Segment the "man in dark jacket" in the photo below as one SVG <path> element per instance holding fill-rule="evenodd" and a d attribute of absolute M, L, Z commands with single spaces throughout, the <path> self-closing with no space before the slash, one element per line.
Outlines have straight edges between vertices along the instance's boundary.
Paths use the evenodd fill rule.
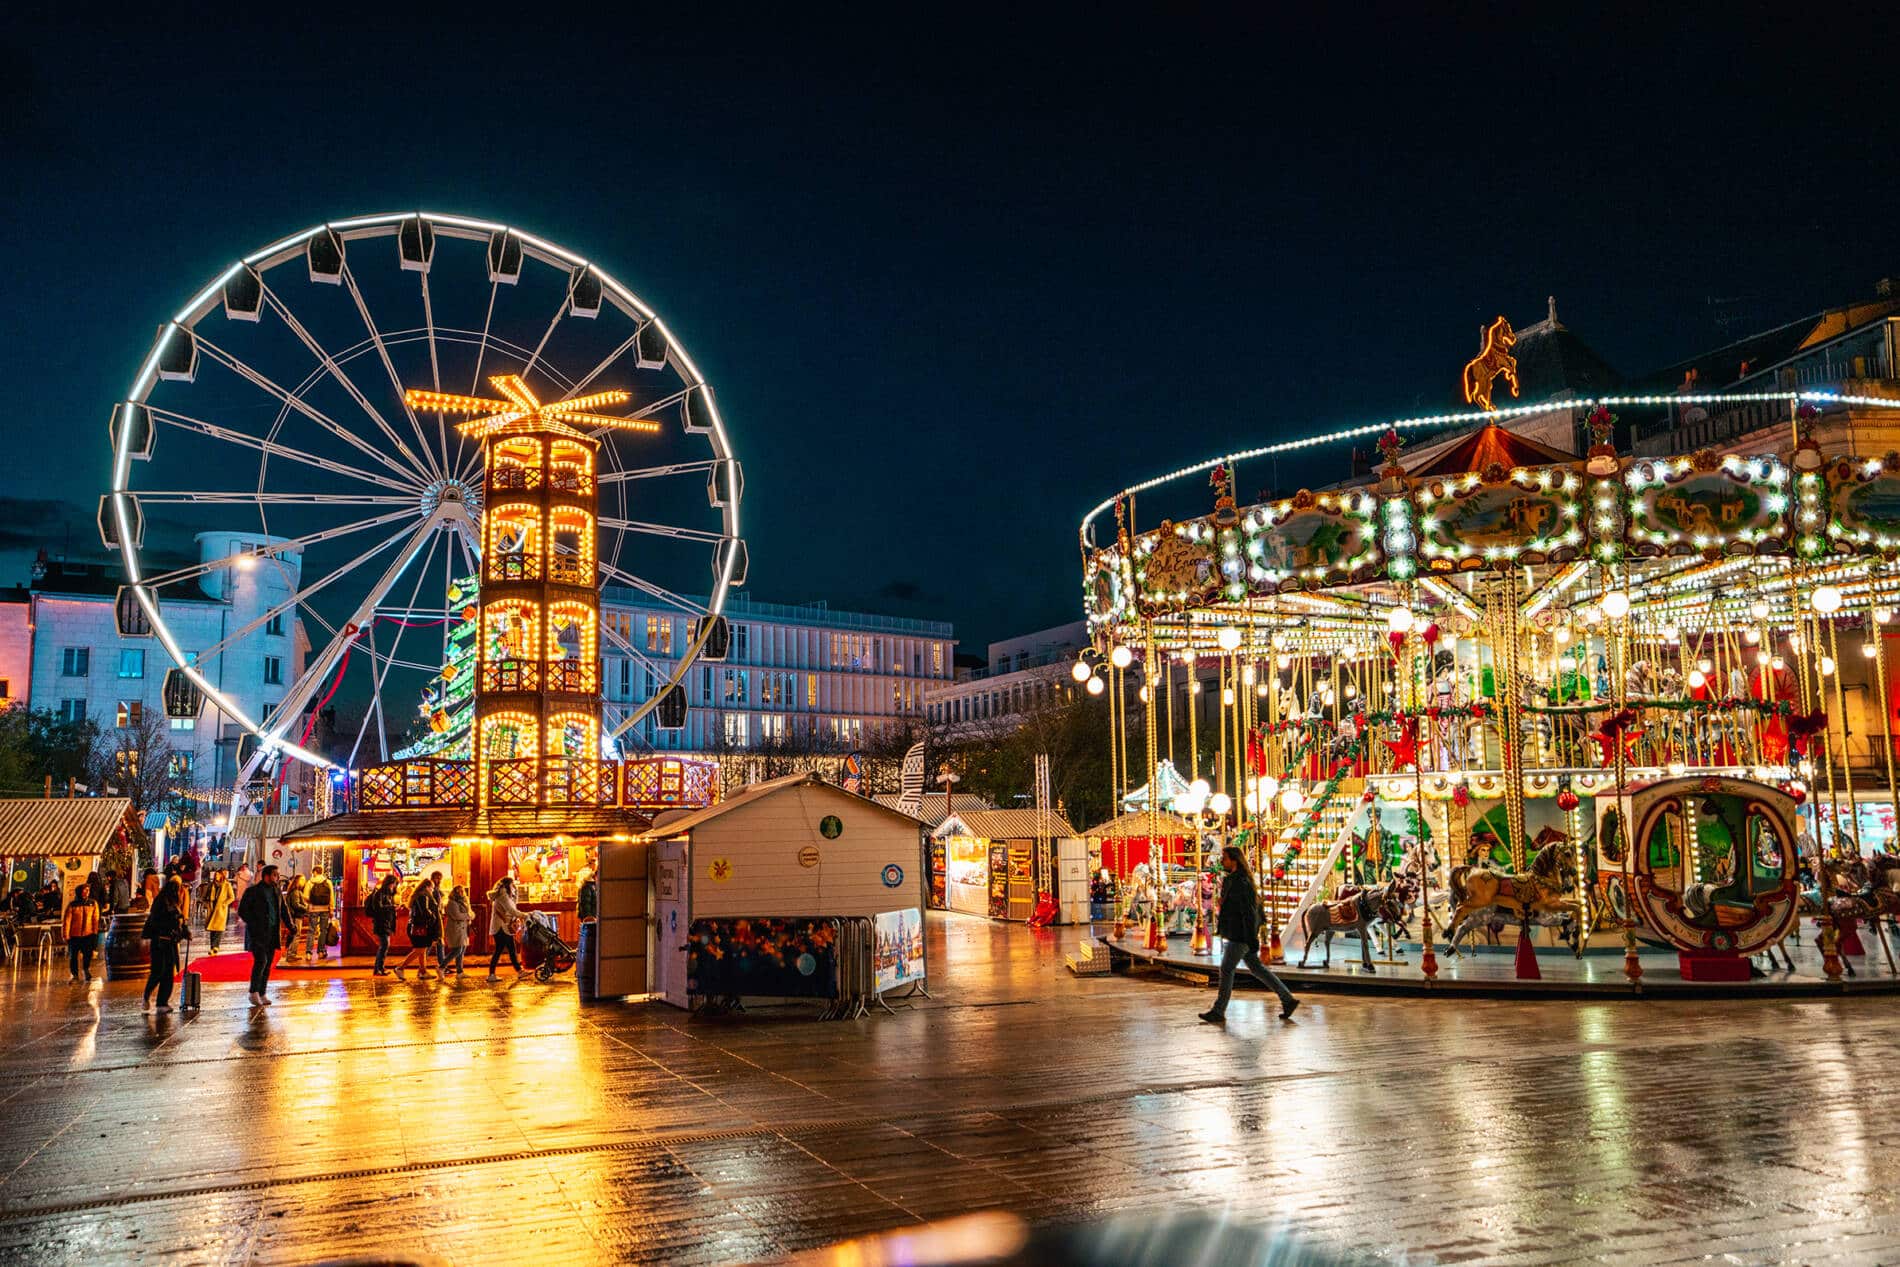
<path fill-rule="evenodd" d="M 1244 961 L 1251 974 L 1280 997 L 1282 1019 L 1290 1018 L 1299 1004 L 1286 985 L 1263 964 L 1258 956 L 1259 904 L 1256 890 L 1239 849 L 1230 845 L 1222 849 L 1221 864 L 1226 874 L 1222 887 L 1216 930 L 1224 942 L 1218 996 L 1214 1006 L 1199 1017 L 1208 1023 L 1221 1024 L 1233 989 L 1238 965 Z"/>
<path fill-rule="evenodd" d="M 253 965 L 250 980 L 250 1001 L 256 1007 L 270 1004 L 266 991 L 273 958 L 280 946 L 280 933 L 283 916 L 283 899 L 277 883 L 278 869 L 274 864 L 264 867 L 258 881 L 247 888 L 239 906 L 239 915 L 245 926 L 245 947 L 253 956 Z"/>

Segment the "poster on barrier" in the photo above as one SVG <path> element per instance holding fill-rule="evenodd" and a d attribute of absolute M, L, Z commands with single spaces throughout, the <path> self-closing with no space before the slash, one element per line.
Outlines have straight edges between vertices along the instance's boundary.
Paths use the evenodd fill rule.
<path fill-rule="evenodd" d="M 910 983 L 924 980 L 926 974 L 923 918 L 918 908 L 876 914 L 873 918 L 873 976 L 875 992 L 879 993 Z"/>
<path fill-rule="evenodd" d="M 760 917 L 694 920 L 689 929 L 688 994 L 709 997 L 737 996 L 832 998 L 839 996 L 839 920 L 834 918 Z"/>

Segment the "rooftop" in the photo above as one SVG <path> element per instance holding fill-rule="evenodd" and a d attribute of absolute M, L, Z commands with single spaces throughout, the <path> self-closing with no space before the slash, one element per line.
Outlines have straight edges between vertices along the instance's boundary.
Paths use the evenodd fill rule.
<path fill-rule="evenodd" d="M 741 593 L 729 594 L 724 611 L 729 620 L 749 620 L 837 629 L 913 635 L 954 641 L 954 625 L 948 622 L 834 610 L 823 600 L 794 605 L 757 601 Z M 602 590 L 602 603 L 676 616 L 684 614 L 678 608 L 657 602 L 630 587 L 609 585 Z M 690 595 L 689 600 L 703 606 L 711 600 L 707 595 Z"/>

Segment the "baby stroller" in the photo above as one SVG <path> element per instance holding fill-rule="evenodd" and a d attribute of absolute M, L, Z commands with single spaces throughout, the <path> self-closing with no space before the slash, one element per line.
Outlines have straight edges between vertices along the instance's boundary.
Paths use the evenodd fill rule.
<path fill-rule="evenodd" d="M 554 918 L 546 912 L 530 911 L 523 914 L 524 941 L 527 961 L 534 969 L 537 980 L 546 982 L 554 975 L 572 969 L 576 960 L 575 951 L 559 938 Z"/>

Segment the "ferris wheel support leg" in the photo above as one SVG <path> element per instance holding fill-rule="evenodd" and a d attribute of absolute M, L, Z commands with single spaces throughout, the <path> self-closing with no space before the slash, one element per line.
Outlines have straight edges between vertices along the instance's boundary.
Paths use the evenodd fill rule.
<path fill-rule="evenodd" d="M 275 724 L 241 770 L 236 785 L 240 791 L 266 759 L 275 754 L 276 746 L 300 717 L 373 612 L 439 526 L 458 517 L 446 507 L 420 525 L 383 574 L 369 590 L 344 625 L 341 632 L 306 669 L 278 707 L 275 715 L 284 719 Z"/>

